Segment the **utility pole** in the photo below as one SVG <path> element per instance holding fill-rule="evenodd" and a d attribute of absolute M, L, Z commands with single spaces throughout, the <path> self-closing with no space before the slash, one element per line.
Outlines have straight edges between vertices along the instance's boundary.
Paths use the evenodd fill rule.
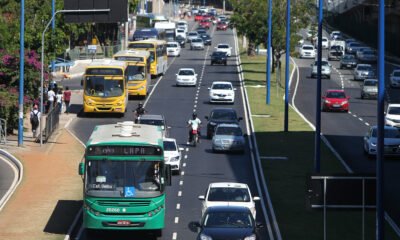
<path fill-rule="evenodd" d="M 18 146 L 22 146 L 23 144 L 23 123 L 24 109 L 23 105 L 24 95 L 24 59 L 25 61 L 24 54 L 24 13 L 25 1 L 21 0 L 20 19 L 20 69 L 19 90 L 19 114 L 18 119 L 19 117 L 18 132 Z"/>

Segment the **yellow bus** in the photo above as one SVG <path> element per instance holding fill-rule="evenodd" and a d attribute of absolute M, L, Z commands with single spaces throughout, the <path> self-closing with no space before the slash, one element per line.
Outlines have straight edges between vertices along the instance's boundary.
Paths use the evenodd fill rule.
<path fill-rule="evenodd" d="M 110 59 L 104 60 L 94 60 L 86 67 L 82 82 L 83 88 L 83 113 L 119 113 L 122 117 L 127 110 L 128 100 L 128 93 L 126 85 L 127 81 L 126 76 L 127 63 L 123 61 L 119 61 Z"/>
<path fill-rule="evenodd" d="M 150 61 L 149 63 L 150 54 L 148 51 L 140 50 L 123 50 L 116 53 L 113 57 L 115 60 L 124 61 L 128 64 L 126 73 L 127 81 L 128 95 L 133 96 L 139 96 L 146 98 L 147 94 L 151 80 L 150 71 Z"/>
<path fill-rule="evenodd" d="M 149 52 L 150 54 L 150 72 L 153 78 L 157 76 L 165 73 L 167 69 L 167 58 L 166 43 L 164 40 L 146 39 L 148 40 L 129 42 L 128 47 L 128 49 L 135 50 L 145 50 Z"/>

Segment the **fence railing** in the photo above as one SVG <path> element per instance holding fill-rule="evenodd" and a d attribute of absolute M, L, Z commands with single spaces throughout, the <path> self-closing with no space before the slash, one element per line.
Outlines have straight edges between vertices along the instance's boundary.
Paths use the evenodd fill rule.
<path fill-rule="evenodd" d="M 60 105 L 56 105 L 58 106 L 54 108 L 47 114 L 45 123 L 45 127 L 42 133 L 43 141 L 45 144 L 51 136 L 58 127 L 59 123 L 59 119 L 60 115 L 61 107 Z M 37 141 L 40 140 L 40 135 L 37 139 Z"/>
<path fill-rule="evenodd" d="M 95 52 L 91 50 L 86 46 L 74 47 L 76 48 L 69 50 L 69 54 L 72 60 L 96 59 L 105 58 L 110 58 L 116 53 L 122 49 L 122 45 L 110 45 L 112 46 L 97 45 L 96 51 Z"/>
<path fill-rule="evenodd" d="M 6 144 L 7 140 L 6 138 L 7 134 L 7 124 L 6 119 L 1 119 L 0 117 L 0 143 L 2 144 Z"/>

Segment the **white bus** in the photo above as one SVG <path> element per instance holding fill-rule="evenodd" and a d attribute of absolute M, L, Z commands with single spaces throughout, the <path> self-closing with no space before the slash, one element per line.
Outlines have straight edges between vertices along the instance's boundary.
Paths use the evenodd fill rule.
<path fill-rule="evenodd" d="M 165 32 L 165 40 L 168 41 L 174 41 L 176 36 L 176 23 L 174 22 L 156 22 L 154 28 L 158 30 L 164 30 Z"/>

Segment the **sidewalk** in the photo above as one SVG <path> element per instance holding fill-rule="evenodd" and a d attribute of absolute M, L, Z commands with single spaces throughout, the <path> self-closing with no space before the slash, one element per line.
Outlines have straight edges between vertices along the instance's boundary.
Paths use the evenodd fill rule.
<path fill-rule="evenodd" d="M 24 165 L 24 175 L 21 183 L 9 200 L 0 214 L 0 239 L 9 240 L 14 240 L 27 239 L 25 240 L 63 239 L 81 206 L 82 192 L 82 180 L 78 173 L 78 164 L 82 159 L 84 152 L 84 147 L 65 127 L 76 118 L 76 113 L 65 114 L 64 112 L 60 117 L 60 122 L 59 127 L 53 134 L 47 143 L 41 146 L 33 141 L 32 134 L 29 127 L 29 131 L 24 132 L 24 139 L 22 147 L 18 147 L 17 135 L 8 136 L 6 144 L 0 147 L 15 156 Z M 71 103 L 78 105 L 82 98 L 77 93 L 73 93 Z"/>

